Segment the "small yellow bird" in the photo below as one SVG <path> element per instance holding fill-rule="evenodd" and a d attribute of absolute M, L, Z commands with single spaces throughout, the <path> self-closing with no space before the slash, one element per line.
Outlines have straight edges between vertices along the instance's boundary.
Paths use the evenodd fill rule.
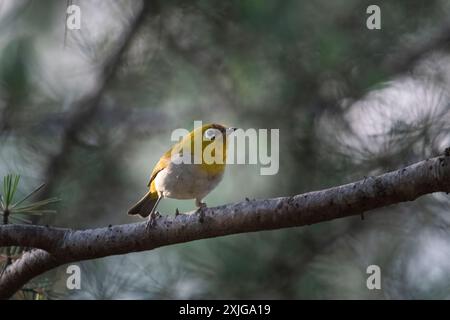
<path fill-rule="evenodd" d="M 207 206 L 201 200 L 215 188 L 222 179 L 225 170 L 227 138 L 237 128 L 226 128 L 225 126 L 217 124 L 207 124 L 193 130 L 164 154 L 160 159 L 152 171 L 148 185 L 149 190 L 142 199 L 137 202 L 128 212 L 129 215 L 139 215 L 144 218 L 149 216 L 149 221 L 153 221 L 156 208 L 162 198 L 187 199 L 195 199 L 196 206 L 201 208 Z"/>

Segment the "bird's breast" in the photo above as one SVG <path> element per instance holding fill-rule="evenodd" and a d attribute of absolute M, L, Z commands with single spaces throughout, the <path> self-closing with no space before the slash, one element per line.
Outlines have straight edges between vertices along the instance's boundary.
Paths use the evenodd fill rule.
<path fill-rule="evenodd" d="M 176 164 L 171 162 L 167 167 L 157 174 L 155 178 L 155 189 L 165 197 L 179 199 L 201 199 L 214 189 L 221 180 L 224 172 L 224 166 L 214 164 L 210 165 L 200 164 L 184 164 L 186 163 Z"/>

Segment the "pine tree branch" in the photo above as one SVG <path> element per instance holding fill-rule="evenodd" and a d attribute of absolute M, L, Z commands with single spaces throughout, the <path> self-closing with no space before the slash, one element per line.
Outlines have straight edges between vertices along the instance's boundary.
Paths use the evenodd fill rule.
<path fill-rule="evenodd" d="M 412 201 L 425 194 L 450 191 L 450 157 L 447 151 L 446 155 L 419 162 L 405 168 L 355 182 L 322 190 L 289 197 L 260 200 L 247 200 L 242 202 L 204 209 L 201 220 L 199 214 L 160 217 L 152 229 L 146 229 L 146 222 L 94 229 L 76 230 L 29 225 L 8 225 L 0 226 L 0 246 L 24 246 L 38 248 L 25 254 L 6 269 L 0 281 L 0 298 L 4 299 L 9 297 L 32 278 L 57 266 L 72 262 L 134 252 L 149 250 L 173 244 L 227 235 L 308 225 L 353 215 L 359 215 L 366 211 L 406 201 Z"/>

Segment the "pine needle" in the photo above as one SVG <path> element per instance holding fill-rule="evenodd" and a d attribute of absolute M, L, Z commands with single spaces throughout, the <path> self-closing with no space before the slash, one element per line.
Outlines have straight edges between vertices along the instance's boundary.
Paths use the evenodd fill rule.
<path fill-rule="evenodd" d="M 24 218 L 15 216 L 18 214 L 27 215 L 41 215 L 45 214 L 56 213 L 56 210 L 50 210 L 43 207 L 59 202 L 60 198 L 50 198 L 26 204 L 23 204 L 31 197 L 40 191 L 46 184 L 42 184 L 35 189 L 20 200 L 15 203 L 12 203 L 17 192 L 20 179 L 20 175 L 7 174 L 3 180 L 3 193 L 0 197 L 0 205 L 1 203 L 0 214 L 3 215 L 7 210 L 10 217 L 22 222 L 31 223 L 30 221 Z"/>

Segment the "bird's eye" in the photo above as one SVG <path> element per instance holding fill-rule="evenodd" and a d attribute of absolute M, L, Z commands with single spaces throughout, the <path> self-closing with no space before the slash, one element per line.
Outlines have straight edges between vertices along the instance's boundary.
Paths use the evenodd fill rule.
<path fill-rule="evenodd" d="M 214 140 L 220 133 L 220 131 L 216 129 L 212 128 L 208 129 L 207 129 L 204 134 L 205 139 L 210 140 Z"/>

